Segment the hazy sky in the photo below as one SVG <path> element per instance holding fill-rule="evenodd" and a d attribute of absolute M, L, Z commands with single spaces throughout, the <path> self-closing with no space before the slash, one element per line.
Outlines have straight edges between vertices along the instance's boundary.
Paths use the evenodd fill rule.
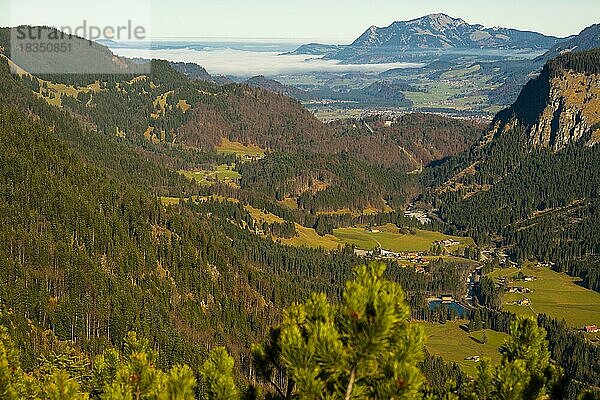
<path fill-rule="evenodd" d="M 564 36 L 578 33 L 586 26 L 600 22 L 600 0 L 509 0 L 496 1 L 482 0 L 241 0 L 171 0 L 167 1 L 151 0 L 104 0 L 100 1 L 80 0 L 0 0 L 0 25 L 33 24 L 42 24 L 54 26 L 78 26 L 84 19 L 101 26 L 124 24 L 130 18 L 137 24 L 146 26 L 154 38 L 282 38 L 303 41 L 350 42 L 371 25 L 386 26 L 396 20 L 405 20 L 436 12 L 443 12 L 456 17 L 460 17 L 471 23 L 480 23 L 486 26 L 500 26 L 539 31 L 543 33 Z"/>

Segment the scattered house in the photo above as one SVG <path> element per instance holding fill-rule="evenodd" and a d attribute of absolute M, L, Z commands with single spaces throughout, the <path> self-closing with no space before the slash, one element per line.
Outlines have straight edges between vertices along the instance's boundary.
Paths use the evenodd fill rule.
<path fill-rule="evenodd" d="M 423 252 L 415 253 L 402 252 L 398 253 L 377 247 L 376 249 L 369 251 L 357 249 L 354 250 L 356 256 L 365 257 L 376 259 L 384 259 L 402 261 L 414 264 L 415 268 L 421 268 L 416 271 L 426 273 L 426 271 L 422 267 L 429 264 L 431 261 L 425 258 L 427 254 Z"/>
<path fill-rule="evenodd" d="M 370 253 L 369 251 L 357 249 L 355 247 L 354 251 L 355 255 L 359 257 L 367 257 Z"/>
<path fill-rule="evenodd" d="M 469 361 L 478 362 L 480 361 L 480 356 L 473 356 L 465 358 L 465 361 Z"/>
<path fill-rule="evenodd" d="M 380 230 L 372 228 L 373 227 L 369 227 L 368 230 L 368 232 L 373 233 L 380 233 Z"/>
<path fill-rule="evenodd" d="M 397 253 L 383 249 L 381 249 L 380 252 L 381 252 L 381 256 L 384 258 L 400 259 L 401 257 L 401 255 Z"/>
<path fill-rule="evenodd" d="M 523 294 L 530 293 L 533 291 L 529 288 L 525 287 L 510 287 L 508 290 L 509 293 L 519 293 Z"/>
<path fill-rule="evenodd" d="M 453 246 L 460 245 L 461 243 L 455 240 L 449 239 L 445 239 L 447 240 L 441 240 L 434 242 L 434 245 L 439 245 L 444 247 L 448 247 Z"/>
<path fill-rule="evenodd" d="M 547 268 L 551 268 L 555 266 L 556 264 L 552 262 L 545 262 L 543 263 L 539 263 L 539 266 L 545 267 Z"/>
<path fill-rule="evenodd" d="M 453 295 L 449 294 L 446 294 L 441 296 L 442 303 L 450 303 L 454 301 Z"/>
<path fill-rule="evenodd" d="M 387 127 L 391 127 L 393 123 L 393 121 L 389 120 L 388 120 L 384 122 L 384 125 Z"/>
<path fill-rule="evenodd" d="M 262 160 L 262 159 L 266 157 L 263 155 L 253 155 L 247 154 L 242 157 L 241 158 L 245 161 L 249 162 Z"/>
<path fill-rule="evenodd" d="M 531 301 L 527 298 L 526 298 L 513 302 L 514 305 L 523 306 L 529 306 L 531 305 Z"/>
<path fill-rule="evenodd" d="M 588 333 L 596 333 L 600 332 L 600 328 L 599 328 L 595 325 L 584 326 L 583 331 L 584 331 Z"/>
<path fill-rule="evenodd" d="M 525 282 L 531 282 L 536 280 L 538 279 L 534 276 L 527 276 L 523 277 L 523 279 Z"/>

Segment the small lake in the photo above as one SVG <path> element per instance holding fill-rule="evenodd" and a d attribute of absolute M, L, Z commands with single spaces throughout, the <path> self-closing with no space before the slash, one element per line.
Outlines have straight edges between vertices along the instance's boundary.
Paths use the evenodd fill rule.
<path fill-rule="evenodd" d="M 456 302 L 443 303 L 441 300 L 434 300 L 429 302 L 429 309 L 432 310 L 439 307 L 445 307 L 452 310 L 456 311 L 457 315 L 462 318 L 462 317 L 466 316 L 467 312 L 466 308 L 464 307 L 460 304 Z"/>

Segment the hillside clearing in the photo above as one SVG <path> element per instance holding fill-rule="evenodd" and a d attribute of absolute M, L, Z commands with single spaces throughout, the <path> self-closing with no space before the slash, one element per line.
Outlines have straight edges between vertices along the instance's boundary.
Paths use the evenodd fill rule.
<path fill-rule="evenodd" d="M 426 348 L 431 354 L 441 356 L 446 362 L 455 362 L 468 374 L 472 376 L 476 373 L 477 362 L 464 360 L 468 357 L 477 356 L 490 358 L 494 364 L 499 363 L 501 356 L 498 349 L 505 341 L 508 335 L 490 330 L 485 330 L 488 340 L 486 344 L 481 343 L 483 331 L 468 333 L 459 326 L 467 321 L 455 321 L 444 324 L 422 323 L 428 338 L 426 342 Z"/>
<path fill-rule="evenodd" d="M 231 141 L 227 138 L 223 138 L 220 145 L 216 146 L 216 151 L 223 154 L 235 154 L 240 157 L 261 157 L 265 155 L 265 150 L 257 146 L 253 145 L 245 145 L 239 142 L 235 142 Z"/>
<path fill-rule="evenodd" d="M 581 280 L 536 264 L 527 263 L 520 269 L 513 267 L 505 269 L 497 269 L 488 276 L 495 278 L 512 276 L 521 271 L 528 276 L 535 276 L 537 280 L 530 282 L 515 282 L 512 286 L 521 286 L 529 288 L 533 291 L 527 294 L 511 293 L 505 294 L 503 298 L 503 309 L 522 315 L 530 315 L 545 314 L 551 317 L 565 320 L 571 327 L 580 328 L 586 325 L 600 325 L 600 293 L 584 288 L 578 284 Z M 527 298 L 531 301 L 531 307 L 512 305 L 508 303 Z"/>
<path fill-rule="evenodd" d="M 460 242 L 462 246 L 473 245 L 472 239 L 460 237 L 452 237 L 439 232 L 421 230 L 417 230 L 415 235 L 399 233 L 398 228 L 391 224 L 380 227 L 375 227 L 371 233 L 366 228 L 343 228 L 334 230 L 334 236 L 343 241 L 349 244 L 353 244 L 358 248 L 364 250 L 372 250 L 378 247 L 395 252 L 408 252 L 415 251 L 425 252 L 430 250 L 432 245 L 436 241 L 450 239 Z"/>

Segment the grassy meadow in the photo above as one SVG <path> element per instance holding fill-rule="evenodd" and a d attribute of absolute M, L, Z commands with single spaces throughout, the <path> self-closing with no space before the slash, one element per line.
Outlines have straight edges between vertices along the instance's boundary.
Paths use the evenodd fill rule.
<path fill-rule="evenodd" d="M 208 186 L 212 184 L 212 181 L 236 181 L 242 177 L 235 169 L 235 165 L 222 164 L 216 167 L 213 171 L 199 170 L 191 171 L 181 170 L 179 173 L 190 179 L 195 180 L 199 185 Z"/>
<path fill-rule="evenodd" d="M 398 228 L 390 223 L 384 226 L 373 228 L 380 232 L 370 232 L 364 228 L 343 228 L 334 230 L 334 236 L 345 243 L 354 244 L 357 248 L 365 250 L 372 250 L 380 246 L 384 249 L 395 252 L 429 251 L 433 243 L 438 240 L 453 239 L 459 242 L 463 245 L 468 245 L 473 244 L 472 238 L 452 237 L 439 232 L 421 230 L 417 230 L 416 235 L 404 234 L 399 233 Z"/>
<path fill-rule="evenodd" d="M 251 145 L 245 145 L 239 142 L 233 142 L 226 138 L 223 138 L 220 145 L 216 146 L 217 152 L 224 154 L 234 154 L 240 157 L 249 156 L 265 156 L 265 150 L 257 146 Z"/>
<path fill-rule="evenodd" d="M 312 248 L 323 248 L 329 250 L 335 250 L 344 245 L 344 243 L 332 235 L 319 236 L 314 229 L 304 227 L 296 223 L 295 226 L 298 236 L 289 239 L 285 238 L 273 238 L 283 244 L 300 247 L 302 246 Z M 275 223 L 281 223 L 285 221 L 283 219 L 271 213 L 260 210 L 248 205 L 244 207 L 253 217 L 255 221 L 262 222 L 266 222 L 270 224 Z"/>
<path fill-rule="evenodd" d="M 533 316 L 542 313 L 558 319 L 563 319 L 571 326 L 579 328 L 585 325 L 600 325 L 600 293 L 584 288 L 577 283 L 581 280 L 532 263 L 526 263 L 521 270 L 525 275 L 538 277 L 536 281 L 528 282 L 514 282 L 513 286 L 522 286 L 532 289 L 532 293 L 523 294 L 513 293 L 506 293 L 503 299 L 504 309 L 522 315 L 528 315 Z M 498 269 L 489 275 L 496 278 L 514 276 L 520 269 L 513 267 L 505 269 Z M 508 303 L 527 297 L 531 302 L 531 307 L 512 305 Z"/>
<path fill-rule="evenodd" d="M 499 363 L 501 356 L 498 349 L 504 342 L 508 338 L 506 334 L 489 330 L 485 330 L 488 340 L 486 344 L 481 343 L 483 331 L 468 333 L 459 326 L 467 321 L 454 321 L 444 324 L 426 323 L 422 323 L 428 338 L 426 342 L 426 348 L 430 353 L 441 357 L 448 362 L 456 362 L 467 374 L 474 375 L 476 371 L 477 362 L 464 360 L 466 357 L 477 356 L 490 358 L 495 363 Z"/>

